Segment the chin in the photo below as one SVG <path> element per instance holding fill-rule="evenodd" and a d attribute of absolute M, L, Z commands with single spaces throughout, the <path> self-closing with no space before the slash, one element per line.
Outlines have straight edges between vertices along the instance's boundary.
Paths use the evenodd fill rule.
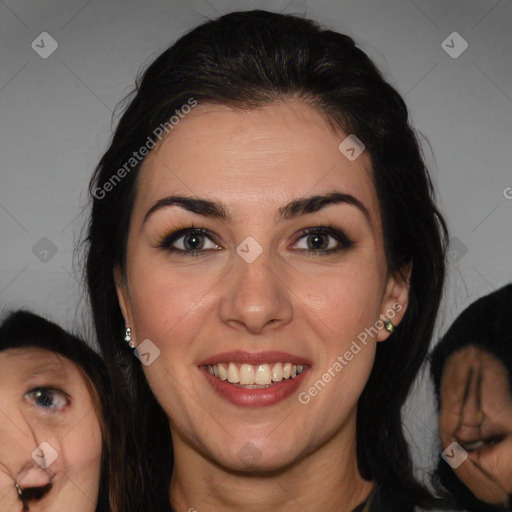
<path fill-rule="evenodd" d="M 284 453 L 282 450 L 278 452 L 276 447 L 270 447 L 277 451 L 270 453 L 268 444 L 264 446 L 264 451 L 259 449 L 255 444 L 249 441 L 243 445 L 238 451 L 228 454 L 216 454 L 212 456 L 215 461 L 230 471 L 250 474 L 257 473 L 268 473 L 281 470 L 292 464 L 298 457 L 298 455 L 290 452 Z"/>

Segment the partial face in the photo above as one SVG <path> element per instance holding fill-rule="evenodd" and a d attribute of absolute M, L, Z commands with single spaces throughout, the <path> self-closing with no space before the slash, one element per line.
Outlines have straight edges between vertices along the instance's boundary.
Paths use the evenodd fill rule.
<path fill-rule="evenodd" d="M 49 351 L 34 348 L 7 349 L 0 354 L 0 509 L 12 512 L 20 512 L 24 509 L 15 487 L 15 482 L 19 483 L 30 511 L 59 511 L 93 512 L 96 508 L 99 485 L 102 444 L 101 429 L 86 384 L 76 366 L 68 360 Z"/>
<path fill-rule="evenodd" d="M 350 162 L 337 148 L 347 135 L 334 132 L 319 113 L 303 103 L 289 101 L 243 112 L 220 106 L 200 105 L 174 128 L 169 137 L 149 155 L 141 172 L 129 233 L 126 274 L 117 287 L 122 309 L 137 345 L 148 339 L 152 342 L 143 346 L 146 374 L 153 391 L 169 418 L 176 450 L 182 441 L 198 453 L 229 468 L 269 470 L 293 463 L 331 441 L 344 438 L 347 454 L 350 435 L 355 435 L 355 406 L 371 371 L 376 343 L 388 336 L 378 317 L 388 314 L 398 324 L 407 304 L 407 288 L 387 275 L 378 202 L 365 153 Z M 308 200 L 313 196 L 327 196 L 337 192 L 338 200 Z M 216 203 L 191 202 L 193 198 Z"/>
<path fill-rule="evenodd" d="M 457 441 L 468 454 L 467 460 L 454 470 L 458 477 L 471 491 L 480 500 L 493 504 L 505 504 L 508 495 L 512 495 L 512 402 L 507 369 L 500 360 L 493 355 L 475 346 L 468 346 L 452 355 L 447 361 L 443 373 L 441 388 L 441 408 L 439 421 L 440 433 L 443 449 L 449 446 L 453 441 Z"/>

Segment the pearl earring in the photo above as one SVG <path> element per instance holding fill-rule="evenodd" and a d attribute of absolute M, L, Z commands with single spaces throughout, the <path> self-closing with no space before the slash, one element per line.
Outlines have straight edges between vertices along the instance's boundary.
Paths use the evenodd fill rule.
<path fill-rule="evenodd" d="M 125 331 L 125 335 L 124 340 L 127 345 L 131 348 L 135 348 L 135 344 L 133 340 L 132 341 L 131 328 L 129 327 L 127 327 Z"/>

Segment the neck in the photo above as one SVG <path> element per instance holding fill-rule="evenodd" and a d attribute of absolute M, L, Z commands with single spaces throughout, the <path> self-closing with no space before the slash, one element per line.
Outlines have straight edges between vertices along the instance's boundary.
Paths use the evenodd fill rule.
<path fill-rule="evenodd" d="M 212 512 L 222 510 L 226 512 L 253 512 L 265 510 L 274 512 L 335 510 L 341 512 L 350 512 L 359 504 L 366 499 L 374 487 L 374 483 L 362 479 L 357 468 L 355 425 L 355 420 L 350 428 L 337 433 L 330 439 L 307 455 L 279 470 L 246 473 L 234 471 L 216 464 L 196 451 L 193 447 L 173 431 L 173 443 L 175 458 L 173 475 L 170 490 L 171 502 L 176 512 Z"/>

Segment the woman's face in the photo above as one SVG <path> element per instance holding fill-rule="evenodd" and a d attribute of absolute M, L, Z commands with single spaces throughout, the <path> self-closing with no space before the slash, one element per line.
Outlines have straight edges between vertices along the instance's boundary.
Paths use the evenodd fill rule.
<path fill-rule="evenodd" d="M 102 444 L 101 429 L 86 385 L 77 367 L 70 361 L 52 352 L 36 348 L 21 348 L 0 351 L 0 509 L 15 512 L 21 512 L 23 505 L 14 486 L 17 481 L 31 511 L 57 511 L 93 512 L 96 508 L 99 485 Z"/>
<path fill-rule="evenodd" d="M 176 452 L 185 446 L 197 454 L 233 469 L 274 469 L 290 464 L 314 451 L 338 443 L 336 456 L 354 451 L 356 404 L 372 369 L 376 343 L 388 337 L 378 317 L 387 313 L 396 325 L 405 311 L 408 287 L 387 275 L 378 202 L 366 152 L 351 162 L 338 148 L 347 135 L 334 132 L 317 111 L 299 101 L 288 101 L 249 111 L 239 111 L 223 106 L 201 105 L 195 108 L 147 158 L 141 170 L 128 238 L 126 272 L 123 280 L 116 274 L 120 304 L 136 344 L 140 344 L 145 372 L 153 392 L 168 415 Z M 290 370 L 297 366 L 300 376 L 286 378 Z M 336 202 L 323 199 L 334 193 L 341 194 Z"/>
<path fill-rule="evenodd" d="M 512 396 L 510 392 L 509 373 L 499 358 L 477 346 L 469 346 L 450 356 L 445 364 L 441 385 L 441 405 L 439 423 L 441 440 L 445 450 L 455 440 L 468 454 L 467 459 L 454 470 L 459 479 L 469 488 L 476 497 L 485 502 L 495 504 L 503 504 L 512 493 Z"/>

